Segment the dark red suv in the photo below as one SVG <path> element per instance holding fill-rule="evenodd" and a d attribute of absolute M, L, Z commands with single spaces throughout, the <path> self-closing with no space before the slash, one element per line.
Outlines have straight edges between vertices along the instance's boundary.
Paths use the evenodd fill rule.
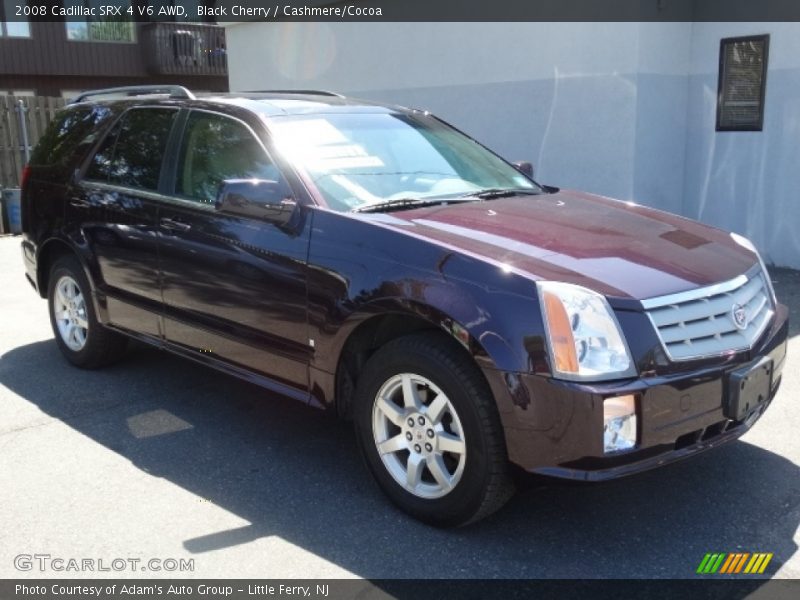
<path fill-rule="evenodd" d="M 536 184 L 530 168 L 514 166 L 427 112 L 374 104 L 314 90 L 197 96 L 180 87 L 110 89 L 86 94 L 59 114 L 34 152 L 23 186 L 23 253 L 30 282 L 48 302 L 56 341 L 68 360 L 79 367 L 96 368 L 120 357 L 130 336 L 352 420 L 366 464 L 390 499 L 413 516 L 443 526 L 475 521 L 501 506 L 513 491 L 511 468 L 574 479 L 602 480 L 662 465 L 739 437 L 760 417 L 778 389 L 786 352 L 787 312 L 776 300 L 768 274 L 754 247 L 744 238 L 639 205 Z"/>

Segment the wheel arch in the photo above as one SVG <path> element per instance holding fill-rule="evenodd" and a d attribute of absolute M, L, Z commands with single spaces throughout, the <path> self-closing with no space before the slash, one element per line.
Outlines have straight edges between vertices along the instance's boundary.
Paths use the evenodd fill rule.
<path fill-rule="evenodd" d="M 334 378 L 334 396 L 337 415 L 346 418 L 350 417 L 352 406 L 351 400 L 357 383 L 359 374 L 367 360 L 380 348 L 392 340 L 423 331 L 441 332 L 443 337 L 453 340 L 471 359 L 481 373 L 485 367 L 496 367 L 493 359 L 478 339 L 462 324 L 448 315 L 432 306 L 406 302 L 402 306 L 386 307 L 378 313 L 378 306 L 373 306 L 371 312 L 367 314 L 352 315 L 345 327 L 346 331 L 340 343 Z"/>
<path fill-rule="evenodd" d="M 50 272 L 54 263 L 63 256 L 68 255 L 73 255 L 80 261 L 85 270 L 87 270 L 77 251 L 67 242 L 59 238 L 50 238 L 41 246 L 37 254 L 37 271 L 36 275 L 37 279 L 37 286 L 41 297 L 46 299 L 48 291 Z"/>
<path fill-rule="evenodd" d="M 74 256 L 82 268 L 90 287 L 93 305 L 98 316 L 102 314 L 97 298 L 95 282 L 90 269 L 84 257 L 78 249 L 62 238 L 55 237 L 49 239 L 43 243 L 37 253 L 36 266 L 37 288 L 41 297 L 46 299 L 48 294 L 50 273 L 55 262 L 64 256 Z"/>

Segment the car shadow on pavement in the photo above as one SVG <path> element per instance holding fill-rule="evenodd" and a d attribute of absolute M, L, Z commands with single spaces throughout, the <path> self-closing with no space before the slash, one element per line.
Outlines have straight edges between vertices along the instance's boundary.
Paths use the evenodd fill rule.
<path fill-rule="evenodd" d="M 683 462 L 622 480 L 601 484 L 572 484 L 536 480 L 497 514 L 476 525 L 449 531 L 424 526 L 394 509 L 373 484 L 358 455 L 350 426 L 326 414 L 158 350 L 136 346 L 125 361 L 101 371 L 87 372 L 68 366 L 52 341 L 42 341 L 13 349 L 0 359 L 0 383 L 50 415 L 127 459 L 146 472 L 172 482 L 248 521 L 250 525 L 182 541 L 187 553 L 199 554 L 247 543 L 265 536 L 278 536 L 358 575 L 366 578 L 691 577 L 706 552 L 774 552 L 770 574 L 794 553 L 800 495 L 800 468 L 779 455 L 740 441 Z"/>

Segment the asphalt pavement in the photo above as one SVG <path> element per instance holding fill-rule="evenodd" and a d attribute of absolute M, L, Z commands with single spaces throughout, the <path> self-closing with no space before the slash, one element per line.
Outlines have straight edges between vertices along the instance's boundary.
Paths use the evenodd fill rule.
<path fill-rule="evenodd" d="M 210 578 L 256 577 L 471 578 L 690 578 L 707 552 L 773 552 L 767 576 L 800 579 L 800 405 L 800 272 L 776 269 L 772 273 L 780 301 L 791 305 L 793 323 L 782 389 L 762 420 L 738 442 L 667 467 L 606 484 L 578 484 L 533 479 L 503 510 L 481 523 L 457 530 L 439 530 L 420 524 L 394 509 L 374 486 L 359 459 L 350 425 L 317 411 L 164 352 L 136 344 L 124 361 L 101 371 L 83 371 L 67 365 L 53 341 L 45 304 L 24 279 L 18 237 L 0 237 L 0 432 L 0 577 L 180 576 Z M 73 557 L 80 569 L 91 563 L 95 571 L 54 570 L 54 564 L 66 568 Z M 128 565 L 122 571 L 102 571 L 120 558 Z M 187 571 L 165 571 L 182 564 Z"/>

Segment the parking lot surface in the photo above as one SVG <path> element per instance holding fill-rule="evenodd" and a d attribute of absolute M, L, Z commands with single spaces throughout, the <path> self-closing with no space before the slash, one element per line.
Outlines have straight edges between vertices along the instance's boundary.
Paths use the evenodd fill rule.
<path fill-rule="evenodd" d="M 24 278 L 18 237 L 0 237 L 0 303 L 3 319 L 0 354 L 0 577 L 232 577 L 499 578 L 691 577 L 707 552 L 773 552 L 768 576 L 799 579 L 800 454 L 800 272 L 776 269 L 772 273 L 780 301 L 790 305 L 792 322 L 789 356 L 781 391 L 761 421 L 739 441 L 681 463 L 606 484 L 573 484 L 533 479 L 502 511 L 472 527 L 448 531 L 429 528 L 397 512 L 374 486 L 359 459 L 350 426 L 317 411 L 164 352 L 136 344 L 124 361 L 101 371 L 81 371 L 66 364 L 53 341 L 45 301 L 38 298 Z M 18 570 L 20 554 L 94 560 L 95 572 L 90 571 Z M 120 572 L 95 571 L 119 558 L 143 561 Z M 164 572 L 169 559 L 193 565 L 190 572 Z"/>

